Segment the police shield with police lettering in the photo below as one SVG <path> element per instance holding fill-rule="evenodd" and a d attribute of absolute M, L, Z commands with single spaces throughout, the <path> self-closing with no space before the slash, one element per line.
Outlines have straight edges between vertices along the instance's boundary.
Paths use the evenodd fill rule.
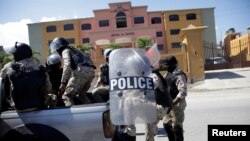
<path fill-rule="evenodd" d="M 111 118 L 112 122 L 116 125 L 127 125 L 139 123 L 153 123 L 156 119 L 156 112 L 154 91 L 153 80 L 148 76 L 152 71 L 151 65 L 149 60 L 145 54 L 145 50 L 141 49 L 129 48 L 124 48 L 120 49 L 115 49 L 110 55 L 110 68 L 109 72 L 110 86 L 110 104 Z"/>

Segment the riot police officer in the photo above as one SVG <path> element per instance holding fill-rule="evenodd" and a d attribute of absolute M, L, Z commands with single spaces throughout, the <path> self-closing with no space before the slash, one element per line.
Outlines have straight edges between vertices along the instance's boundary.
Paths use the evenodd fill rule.
<path fill-rule="evenodd" d="M 55 53 L 53 54 L 51 54 L 47 59 L 46 68 L 47 66 L 47 71 L 49 75 L 50 81 L 52 85 L 52 87 L 53 93 L 57 95 L 57 106 L 64 106 L 64 103 L 63 103 L 61 95 L 59 95 L 59 88 L 61 83 L 61 79 L 63 70 L 61 66 L 61 59 L 60 55 L 59 55 Z"/>
<path fill-rule="evenodd" d="M 173 105 L 172 107 L 163 118 L 163 125 L 168 135 L 169 141 L 183 141 L 184 139 L 183 132 L 184 112 L 184 111 L 186 107 L 186 101 L 185 99 L 187 95 L 187 79 L 185 73 L 176 65 L 178 64 L 177 60 L 174 55 L 170 55 L 165 59 L 163 61 L 165 66 L 167 70 L 167 74 L 165 74 L 165 78 L 167 83 L 167 90 L 170 94 L 173 100 Z"/>
<path fill-rule="evenodd" d="M 163 76 L 162 76 L 158 67 L 154 67 L 152 71 L 152 74 L 150 74 L 150 77 L 153 78 L 155 95 L 156 97 L 157 117 L 157 118 L 155 122 L 146 124 L 145 129 L 145 141 L 154 141 L 154 136 L 158 135 L 157 134 L 157 129 L 158 131 L 157 125 L 162 118 L 166 115 L 168 110 L 172 105 L 172 100 L 170 95 L 166 90 L 166 82 Z"/>
<path fill-rule="evenodd" d="M 94 72 L 95 67 L 91 59 L 88 55 L 73 47 L 69 46 L 69 44 L 67 40 L 62 37 L 57 37 L 51 42 L 50 47 L 52 53 L 56 53 L 56 52 L 62 57 L 63 61 L 63 70 L 60 87 L 59 88 L 61 95 L 62 93 L 62 98 L 65 104 L 65 106 L 72 106 L 74 103 L 73 99 L 76 97 L 84 104 L 90 103 L 90 101 L 86 95 L 86 93 L 90 87 L 91 83 L 95 76 L 95 70 Z"/>
<path fill-rule="evenodd" d="M 50 80 L 52 85 L 52 89 L 57 93 L 59 92 L 59 88 L 61 83 L 60 83 L 63 70 L 61 66 L 61 59 L 60 55 L 53 53 L 55 54 L 51 54 L 47 59 L 47 71 L 49 75 Z"/>
<path fill-rule="evenodd" d="M 3 69 L 1 71 L 1 76 L 4 80 L 5 85 L 11 86 L 9 87 L 5 87 L 6 97 L 8 99 L 10 106 L 19 111 L 30 111 L 48 107 L 48 103 L 46 103 L 49 97 L 48 93 L 51 93 L 51 84 L 48 76 L 43 66 L 35 61 L 32 57 L 32 50 L 30 46 L 24 43 L 16 42 L 14 46 L 4 48 L 5 52 L 12 54 L 15 60 L 4 65 Z"/>
<path fill-rule="evenodd" d="M 98 75 L 98 79 L 94 89 L 93 88 L 92 93 L 94 97 L 96 102 L 105 102 L 103 101 L 107 102 L 109 99 L 109 55 L 112 51 L 114 49 L 108 48 L 106 49 L 105 49 L 103 54 L 105 58 L 106 62 L 101 64 L 100 67 L 100 71 Z"/>

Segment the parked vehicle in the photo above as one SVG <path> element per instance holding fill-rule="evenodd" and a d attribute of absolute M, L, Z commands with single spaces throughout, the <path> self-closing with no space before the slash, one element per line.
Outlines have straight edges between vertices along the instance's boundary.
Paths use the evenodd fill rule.
<path fill-rule="evenodd" d="M 227 63 L 226 59 L 222 57 L 213 57 L 205 60 L 207 61 L 204 63 L 209 64 L 220 64 Z"/>
<path fill-rule="evenodd" d="M 57 108 L 40 110 L 28 112 L 17 112 L 13 109 L 4 111 L 3 109 L 4 99 L 4 92 L 2 83 L 0 80 L 0 89 L 1 87 L 0 96 L 0 140 L 3 141 L 19 140 L 34 141 L 46 140 L 47 141 L 58 141 L 56 140 L 65 141 L 110 141 L 113 134 L 113 126 L 110 121 L 109 110 L 109 106 L 105 103 L 99 103 L 80 105 L 75 105 L 71 107 L 59 107 Z"/>

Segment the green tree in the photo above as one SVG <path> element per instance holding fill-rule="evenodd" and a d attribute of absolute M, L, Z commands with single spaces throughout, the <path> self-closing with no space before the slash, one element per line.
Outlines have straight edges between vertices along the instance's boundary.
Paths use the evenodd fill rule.
<path fill-rule="evenodd" d="M 1 68 L 7 63 L 13 60 L 13 56 L 9 54 L 7 54 L 3 51 L 1 51 L 0 54 L 0 68 Z"/>
<path fill-rule="evenodd" d="M 79 49 L 83 52 L 89 51 L 93 49 L 94 49 L 92 44 L 88 43 L 84 43 L 86 44 L 78 45 L 77 48 Z"/>
<path fill-rule="evenodd" d="M 105 48 L 110 48 L 115 49 L 120 48 L 120 45 L 116 43 L 113 41 Z"/>
<path fill-rule="evenodd" d="M 37 58 L 39 58 L 41 54 L 38 52 L 34 51 L 32 54 L 32 60 L 33 58 L 36 62 L 40 63 L 39 59 Z"/>
<path fill-rule="evenodd" d="M 136 47 L 138 48 L 142 48 L 147 49 L 151 47 L 153 43 L 152 44 L 152 40 L 148 37 L 139 37 L 141 38 L 137 38 L 136 43 Z"/>
<path fill-rule="evenodd" d="M 0 54 L 0 68 L 1 68 L 6 64 L 14 59 L 12 54 L 7 54 L 3 51 L 1 51 Z M 40 54 L 39 52 L 33 52 L 32 55 L 32 59 L 36 60 L 35 61 L 39 63 L 40 62 L 38 58 L 40 57 L 37 57 L 41 55 Z"/>

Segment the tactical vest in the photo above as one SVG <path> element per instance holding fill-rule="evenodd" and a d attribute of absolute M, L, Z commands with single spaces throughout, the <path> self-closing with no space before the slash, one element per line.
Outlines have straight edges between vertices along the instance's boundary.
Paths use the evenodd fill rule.
<path fill-rule="evenodd" d="M 101 83 L 105 85 L 109 85 L 109 67 L 107 63 L 103 63 L 100 67 L 101 75 L 100 73 Z"/>
<path fill-rule="evenodd" d="M 19 110 L 24 110 L 30 108 L 44 108 L 45 95 L 43 89 L 46 79 L 45 69 L 41 65 L 40 70 L 35 70 L 31 68 L 33 67 L 27 68 L 23 67 L 18 70 L 13 71 L 8 77 L 9 77 L 10 82 L 13 86 L 12 90 L 11 91 L 11 95 L 15 104 L 16 109 Z"/>
<path fill-rule="evenodd" d="M 176 71 L 178 72 L 170 73 L 170 71 L 167 75 L 165 79 L 166 79 L 167 86 L 167 90 L 170 95 L 171 95 L 172 99 L 175 99 L 179 92 L 179 91 L 176 85 L 176 76 L 180 74 L 183 74 L 187 80 L 186 74 L 182 71 Z"/>
<path fill-rule="evenodd" d="M 80 50 L 73 47 L 69 47 L 70 51 L 71 61 L 71 67 L 74 71 L 76 69 L 78 65 L 80 65 L 92 67 L 95 69 L 96 69 L 96 68 L 93 63 L 90 57 L 90 56 L 85 53 L 80 51 Z"/>
<path fill-rule="evenodd" d="M 167 90 L 166 91 L 167 86 L 166 82 L 162 75 L 161 75 L 159 71 L 153 71 L 153 73 L 154 73 L 160 78 L 160 82 L 161 82 L 164 88 L 163 91 L 158 88 L 155 89 L 156 103 L 163 106 L 164 107 L 170 107 L 173 103 L 173 101 L 170 95 Z"/>
<path fill-rule="evenodd" d="M 61 79 L 63 71 L 63 70 L 61 67 L 60 69 L 54 68 L 54 69 L 52 68 L 47 71 L 49 75 L 50 80 L 52 85 L 52 89 L 53 89 L 58 91 L 61 83 Z"/>

